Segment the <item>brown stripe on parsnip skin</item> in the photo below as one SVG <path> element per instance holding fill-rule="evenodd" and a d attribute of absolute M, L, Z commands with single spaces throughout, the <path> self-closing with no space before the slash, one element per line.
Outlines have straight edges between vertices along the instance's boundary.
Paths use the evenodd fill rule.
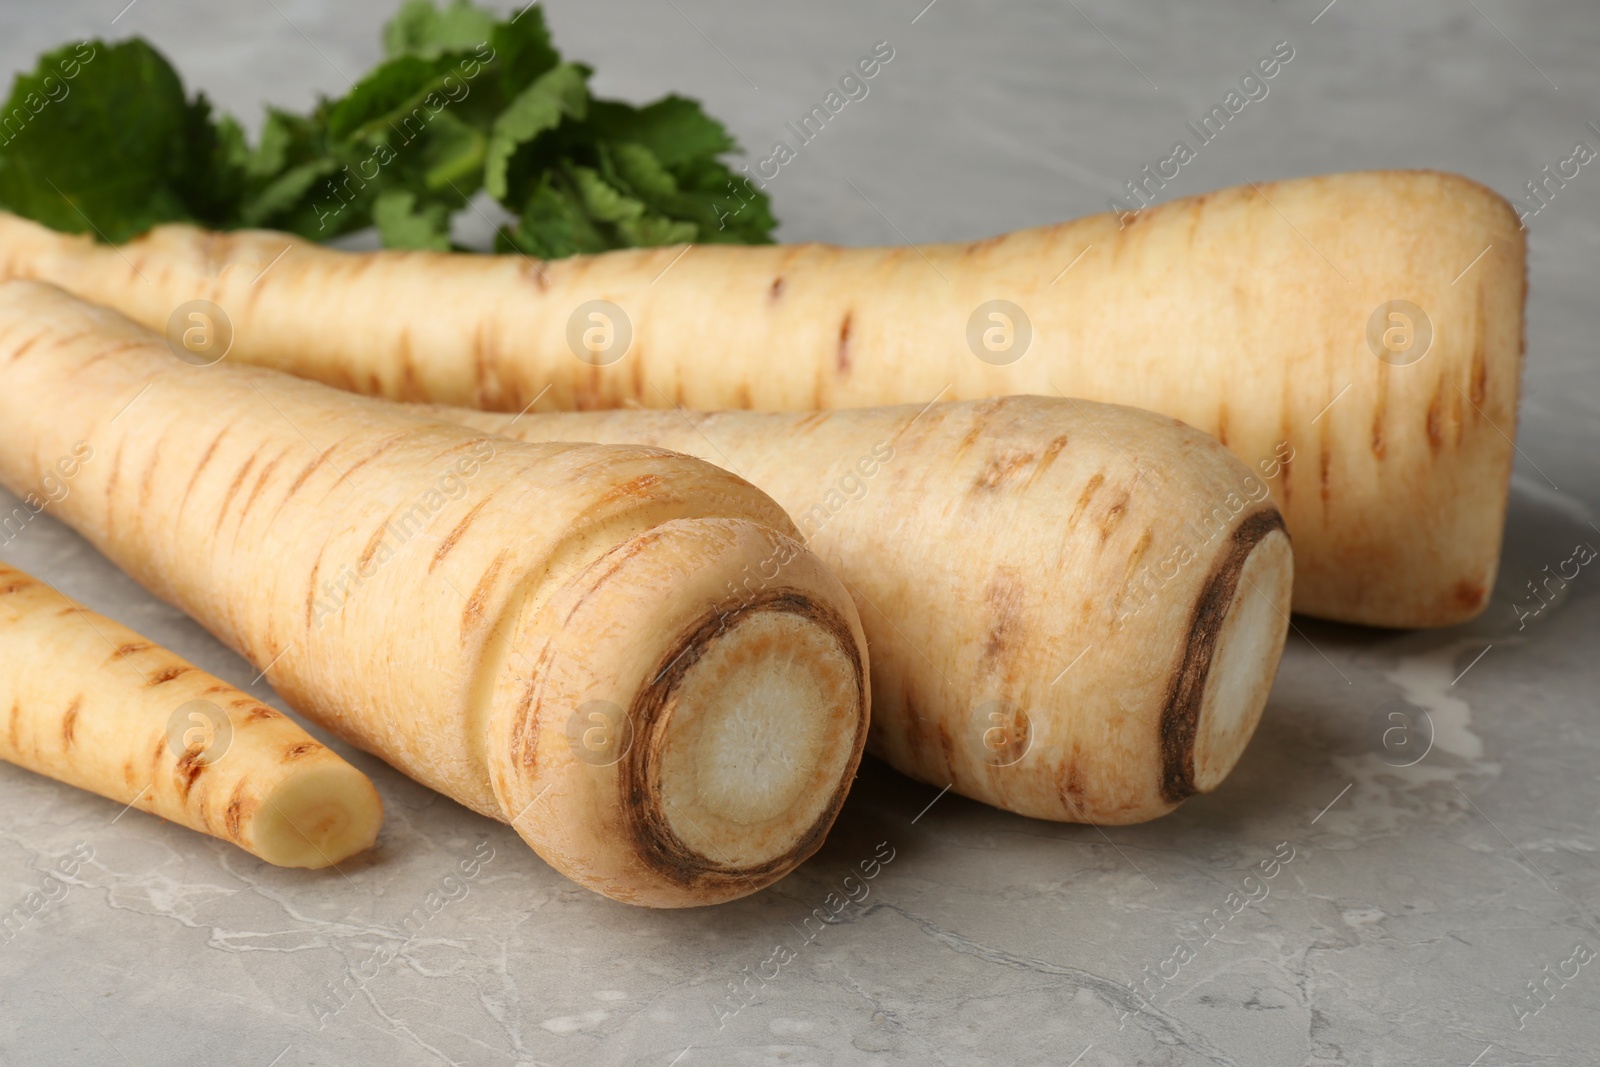
<path fill-rule="evenodd" d="M 177 665 L 164 668 L 152 674 L 147 682 L 147 686 L 152 687 L 170 682 L 184 675 L 195 671 L 196 667 L 185 665 Z"/>
<path fill-rule="evenodd" d="M 176 761 L 174 769 L 175 781 L 182 798 L 186 801 L 195 782 L 209 765 L 203 747 L 195 746 L 186 749 L 181 757 Z"/>
<path fill-rule="evenodd" d="M 395 434 L 386 439 L 364 457 L 343 470 L 340 476 L 328 489 L 330 493 L 354 474 L 357 470 L 371 462 L 405 439 L 419 432 L 418 428 L 412 428 Z"/>
<path fill-rule="evenodd" d="M 108 538 L 115 536 L 116 519 L 119 509 L 115 507 L 111 503 L 116 497 L 119 486 L 124 440 L 120 438 L 113 453 L 111 469 L 103 493 L 103 498 L 106 503 L 105 518 L 105 533 Z"/>
<path fill-rule="evenodd" d="M 547 291 L 550 285 L 545 273 L 545 267 L 538 261 L 528 259 L 518 267 L 519 274 L 524 278 L 531 277 L 536 287 L 542 292 Z"/>
<path fill-rule="evenodd" d="M 460 631 L 462 642 L 466 642 L 484 616 L 484 611 L 491 593 L 510 558 L 510 552 L 504 549 L 494 559 L 468 598 L 462 614 Z"/>
<path fill-rule="evenodd" d="M 217 519 L 212 531 L 213 537 L 220 531 L 221 527 L 234 512 L 231 505 L 253 467 L 260 452 L 248 457 L 237 473 L 227 492 L 219 509 Z"/>
<path fill-rule="evenodd" d="M 396 509 L 383 524 L 377 526 L 358 558 L 357 568 L 358 572 L 366 569 L 374 557 L 376 552 L 388 536 L 390 526 L 402 512 Z"/>
<path fill-rule="evenodd" d="M 1103 474 L 1097 472 L 1089 478 L 1081 495 L 1076 503 L 1067 523 L 1068 533 L 1076 528 L 1079 521 L 1086 510 L 1093 497 L 1104 483 L 1105 479 Z"/>
<path fill-rule="evenodd" d="M 953 458 L 958 458 L 964 455 L 981 437 L 984 426 L 983 414 L 975 414 L 972 426 L 959 443 Z"/>
<path fill-rule="evenodd" d="M 1134 575 L 1153 542 L 1153 532 L 1148 526 L 1140 537 L 1125 566 L 1120 588 L 1129 588 Z"/>
<path fill-rule="evenodd" d="M 1108 540 L 1112 531 L 1121 520 L 1126 513 L 1128 502 L 1131 496 L 1131 489 L 1116 503 L 1111 506 L 1102 518 L 1099 529 L 1101 542 L 1103 543 Z"/>
<path fill-rule="evenodd" d="M 76 720 L 80 712 L 83 698 L 79 696 L 71 701 L 63 716 L 61 730 L 63 745 L 63 749 L 71 749 L 74 743 L 74 736 Z"/>
<path fill-rule="evenodd" d="M 645 386 L 644 379 L 645 362 L 642 345 L 635 340 L 633 349 L 634 357 L 630 362 L 629 376 L 630 386 L 630 392 L 625 394 L 625 398 L 630 397 L 634 400 L 642 400 Z M 523 410 L 525 406 L 519 405 L 518 410 Z"/>
<path fill-rule="evenodd" d="M 1005 243 L 1011 234 L 1000 234 L 971 242 L 961 251 L 964 256 L 974 256 L 987 253 Z"/>
<path fill-rule="evenodd" d="M 312 566 L 310 574 L 305 614 L 306 618 L 306 629 L 310 630 L 313 625 L 315 601 L 316 603 L 318 574 L 320 567 L 321 556 L 319 556 Z"/>
<path fill-rule="evenodd" d="M 122 343 L 102 350 L 92 357 L 77 366 L 76 370 L 81 371 L 105 359 L 114 357 L 122 352 L 144 347 L 148 342 L 143 339 Z"/>
<path fill-rule="evenodd" d="M 1023 628 L 1022 609 L 1026 602 L 1026 590 L 1024 582 L 1008 568 L 999 568 L 984 589 L 984 599 L 991 612 L 992 619 L 982 654 L 982 663 L 991 666 L 999 662 L 1007 651 L 1022 644 L 1020 639 Z"/>
<path fill-rule="evenodd" d="M 38 335 L 24 342 L 13 350 L 9 362 L 13 363 L 19 360 L 35 345 L 42 339 L 44 335 Z"/>
<path fill-rule="evenodd" d="M 1249 514 L 1235 527 L 1227 550 L 1215 564 L 1193 607 L 1187 643 L 1170 681 L 1161 714 L 1159 728 L 1162 759 L 1160 790 L 1163 800 L 1174 805 L 1195 794 L 1194 773 L 1195 745 L 1206 682 L 1218 642 L 1246 560 L 1253 549 L 1272 531 L 1288 532 L 1277 508 L 1269 506 Z"/>
<path fill-rule="evenodd" d="M 139 488 L 139 510 L 144 513 L 149 510 L 149 502 L 156 473 L 161 464 L 161 457 L 165 452 L 166 434 L 163 434 L 151 448 L 149 459 L 145 465 L 140 477 Z"/>
<path fill-rule="evenodd" d="M 1389 388 L 1389 379 L 1393 366 L 1385 362 L 1380 362 L 1376 382 L 1376 398 L 1374 402 L 1370 444 L 1370 448 L 1374 456 L 1380 461 L 1385 458 L 1387 449 L 1386 439 L 1387 403 Z"/>
<path fill-rule="evenodd" d="M 840 782 L 815 822 L 784 854 L 751 866 L 734 867 L 695 852 L 671 829 L 657 782 L 653 781 L 649 769 L 659 764 L 664 715 L 680 682 L 718 635 L 752 614 L 776 610 L 806 618 L 832 635 L 853 665 L 858 713 L 855 729 L 857 757 L 866 740 L 868 694 L 865 670 L 848 622 L 840 614 L 793 589 L 770 590 L 727 613 L 712 608 L 666 650 L 654 679 L 638 691 L 628 714 L 634 725 L 634 742 L 618 767 L 624 824 L 640 861 L 667 880 L 689 889 L 748 888 L 752 884 L 763 884 L 796 866 L 816 850 L 844 803 L 853 775 Z"/>
<path fill-rule="evenodd" d="M 1062 434 L 1053 438 L 1045 447 L 1041 456 L 1031 472 L 1026 485 L 1031 486 L 1047 470 L 1057 457 L 1065 448 L 1069 442 L 1069 436 Z"/>
<path fill-rule="evenodd" d="M 255 803 L 247 799 L 246 792 L 249 784 L 247 780 L 240 780 L 237 784 L 226 808 L 225 817 L 225 827 L 228 835 L 232 840 L 239 841 L 243 822 L 246 816 L 254 811 Z"/>
<path fill-rule="evenodd" d="M 304 467 L 291 484 L 285 497 L 285 501 L 294 496 L 317 469 L 321 467 L 327 460 L 328 455 L 337 444 L 321 452 Z M 275 512 L 273 518 L 277 517 Z"/>
<path fill-rule="evenodd" d="M 627 500 L 646 497 L 650 491 L 662 482 L 662 475 L 655 473 L 645 473 L 617 483 L 606 489 L 597 499 L 597 506 L 607 504 L 619 500 Z"/>
<path fill-rule="evenodd" d="M 1436 460 L 1443 443 L 1443 406 L 1445 402 L 1444 390 L 1445 382 L 1442 375 L 1437 383 L 1425 415 L 1425 428 L 1430 452 Z"/>
<path fill-rule="evenodd" d="M 991 456 L 973 482 L 973 492 L 989 492 L 999 489 L 1007 482 L 1015 478 L 1036 460 L 1035 454 L 1030 451 L 1008 449 Z"/>
<path fill-rule="evenodd" d="M 288 449 L 263 466 L 243 506 L 239 511 L 240 523 L 250 511 L 276 468 L 288 451 L 293 450 L 292 444 Z"/>
<path fill-rule="evenodd" d="M 396 338 L 397 359 L 400 366 L 400 399 L 406 401 L 425 399 L 417 375 L 414 360 L 410 327 L 403 324 Z"/>
<path fill-rule="evenodd" d="M 955 774 L 954 770 L 957 765 L 955 742 L 944 719 L 938 719 L 935 724 L 935 729 L 940 753 L 943 763 L 944 775 L 948 780 Z"/>
<path fill-rule="evenodd" d="M 793 425 L 793 430 L 797 433 L 808 433 L 825 424 L 832 417 L 832 412 L 824 411 L 811 412 L 800 419 Z"/>
<path fill-rule="evenodd" d="M 72 345 L 90 335 L 91 331 L 82 331 L 84 332 L 72 333 L 63 338 L 59 338 L 51 343 L 57 345 L 63 348 Z"/>
<path fill-rule="evenodd" d="M 457 453 L 476 449 L 486 443 L 492 444 L 492 438 L 488 436 L 478 436 L 468 438 L 457 443 L 438 450 L 435 454 L 435 461 L 439 460 Z"/>
<path fill-rule="evenodd" d="M 432 557 L 427 572 L 432 573 L 457 545 L 466 531 L 493 497 L 492 492 L 471 508 L 455 527 L 448 533 Z"/>
<path fill-rule="evenodd" d="M 199 463 L 192 473 L 178 508 L 178 512 L 181 513 L 198 480 L 210 462 L 222 441 L 230 431 L 232 427 L 225 427 L 213 440 L 203 454 Z"/>

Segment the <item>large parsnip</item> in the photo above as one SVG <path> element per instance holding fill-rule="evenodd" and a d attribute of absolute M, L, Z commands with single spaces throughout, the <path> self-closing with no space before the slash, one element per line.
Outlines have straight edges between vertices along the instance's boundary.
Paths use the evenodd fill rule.
<path fill-rule="evenodd" d="M 704 462 L 654 449 L 511 443 L 257 368 L 194 367 L 172 357 L 163 340 L 118 315 L 36 282 L 0 284 L 0 483 L 24 493 L 76 442 L 90 442 L 95 455 L 51 509 L 158 595 L 181 606 L 268 675 L 294 708 L 474 810 L 510 822 L 541 855 L 577 881 L 623 901 L 658 906 L 698 905 L 745 895 L 780 877 L 817 848 L 841 804 L 867 734 L 866 649 L 849 595 L 815 558 L 791 540 L 794 528 L 773 501 L 741 480 Z M 781 552 L 792 558 L 781 579 L 756 598 L 730 598 L 726 589 L 746 568 Z"/>
<path fill-rule="evenodd" d="M 800 414 L 631 411 L 513 416 L 453 408 L 428 408 L 432 414 L 519 439 L 646 443 L 695 454 L 741 473 L 784 505 L 813 549 L 854 594 L 872 652 L 873 723 L 868 749 L 913 777 L 1022 814 L 1058 820 L 1124 824 L 1152 818 L 1219 784 L 1240 757 L 1262 713 L 1287 633 L 1293 564 L 1289 544 L 1262 471 L 1250 471 L 1213 439 L 1168 417 L 1129 408 L 1058 398 L 1013 398 Z M 738 595 L 756 596 L 784 570 L 778 559 L 739 577 Z"/>
<path fill-rule="evenodd" d="M 184 301 L 210 299 L 232 320 L 232 357 L 386 397 L 517 411 L 542 394 L 542 408 L 669 406 L 803 410 L 1024 393 L 1084 397 L 1161 411 L 1217 436 L 1250 466 L 1287 448 L 1293 457 L 1272 490 L 1296 543 L 1295 608 L 1334 619 L 1387 626 L 1441 626 L 1469 619 L 1486 605 L 1497 562 L 1511 464 L 1522 337 L 1525 243 L 1513 210 L 1492 191 L 1460 177 L 1423 171 L 1346 174 L 1242 187 L 1154 206 L 1126 221 L 1107 214 L 958 245 L 849 249 L 826 246 L 662 248 L 538 263 L 523 258 L 388 252 L 348 255 L 272 233 L 214 234 L 168 226 L 117 250 L 8 218 L 0 228 L 0 269 L 55 281 L 162 329 Z"/>

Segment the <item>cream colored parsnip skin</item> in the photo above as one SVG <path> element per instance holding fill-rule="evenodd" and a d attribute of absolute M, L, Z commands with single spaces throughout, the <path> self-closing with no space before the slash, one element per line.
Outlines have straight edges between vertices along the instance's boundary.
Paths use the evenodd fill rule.
<path fill-rule="evenodd" d="M 279 867 L 321 868 L 333 865 L 374 844 L 382 821 L 382 805 L 372 781 L 285 716 L 110 619 L 89 610 L 18 569 L 0 563 L 0 752 L 1 759 L 233 844 Z"/>
<path fill-rule="evenodd" d="M 1053 820 L 1128 823 L 1150 819 L 1219 784 L 1241 755 L 1262 713 L 1286 637 L 1293 567 L 1289 542 L 1260 472 L 1247 469 L 1215 440 L 1168 417 L 1130 408 L 1057 398 L 1010 398 L 811 413 L 617 411 L 516 416 L 434 406 L 428 413 L 527 441 L 574 440 L 649 444 L 694 454 L 738 472 L 783 504 L 815 551 L 854 594 L 873 655 L 873 725 L 868 749 L 909 775 L 1013 811 Z M 745 595 L 756 595 L 782 571 L 772 566 L 740 576 Z"/>
<path fill-rule="evenodd" d="M 33 281 L 0 283 L 0 484 L 30 493 L 58 458 L 86 441 L 95 453 L 51 510 L 156 594 L 180 606 L 261 669 L 296 710 L 472 809 L 509 822 L 550 863 L 582 884 L 625 902 L 663 907 L 705 904 L 745 895 L 781 877 L 817 848 L 841 805 L 867 736 L 866 647 L 849 593 L 793 537 L 795 529 L 775 503 L 744 481 L 705 462 L 651 448 L 513 443 L 259 368 L 190 365 L 173 357 L 165 341 L 119 315 Z M 729 598 L 725 588 L 747 568 L 776 556 L 787 560 L 782 580 L 755 598 Z"/>
<path fill-rule="evenodd" d="M 962 244 L 850 249 L 821 245 L 641 249 L 541 264 L 519 257 L 387 252 L 349 255 L 272 233 L 213 234 L 168 226 L 117 250 L 8 218 L 0 229 L 0 270 L 51 280 L 163 330 L 176 307 L 196 297 L 216 301 L 233 321 L 233 357 L 374 395 L 510 411 L 624 406 L 809 410 L 1018 394 L 1067 395 L 1157 410 L 1216 436 L 1250 467 L 1287 448 L 1293 456 L 1271 489 L 1295 542 L 1295 608 L 1332 619 L 1393 627 L 1445 626 L 1471 618 L 1486 605 L 1496 572 L 1515 433 L 1525 282 L 1525 238 L 1505 200 L 1464 177 L 1429 171 L 1342 174 L 1245 186 L 1168 202 L 1125 220 L 1106 214 Z M 602 367 L 574 358 L 573 340 L 616 338 L 624 320 L 632 340 L 624 356 Z M 1032 337 L 1023 351 L 1019 327 L 979 310 L 993 300 L 1020 307 Z M 596 300 L 622 310 L 613 330 L 591 318 Z M 1403 365 L 1425 327 L 1432 342 L 1422 359 Z"/>

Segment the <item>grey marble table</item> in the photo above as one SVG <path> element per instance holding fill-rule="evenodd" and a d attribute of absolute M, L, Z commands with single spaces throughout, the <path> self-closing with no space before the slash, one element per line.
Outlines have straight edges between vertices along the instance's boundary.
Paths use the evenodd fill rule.
<path fill-rule="evenodd" d="M 64 891 L 0 944 L 0 1062 L 7 1064 L 602 1064 L 692 1067 L 756 1064 L 1472 1064 L 1592 1064 L 1600 1041 L 1600 965 L 1572 962 L 1600 949 L 1600 734 L 1600 575 L 1587 570 L 1525 626 L 1514 610 L 1529 581 L 1585 540 L 1600 546 L 1600 368 L 1594 357 L 1599 174 L 1586 168 L 1532 218 L 1528 353 L 1508 539 L 1494 601 L 1480 620 L 1455 630 L 1404 635 L 1297 620 L 1260 732 L 1225 786 L 1153 824 L 1104 830 L 1031 821 L 945 795 L 869 761 L 831 839 L 812 863 L 767 892 L 722 908 L 670 914 L 629 909 L 577 888 L 540 862 L 514 835 L 335 742 L 378 783 L 389 816 L 377 849 L 335 872 L 278 871 L 228 846 L 0 764 L 0 912 L 25 901 L 64 857 L 76 857 Z M 1512 197 L 1581 141 L 1600 148 L 1600 12 L 1589 1 L 1146 3 L 935 0 L 746 5 L 708 0 L 629 0 L 549 9 L 559 46 L 596 66 L 599 91 L 641 100 L 675 89 L 703 98 L 760 155 L 878 40 L 895 49 L 881 75 L 772 184 L 785 238 L 870 243 L 968 238 L 1096 211 L 1281 40 L 1295 58 L 1166 192 L 1174 196 L 1251 180 L 1366 167 L 1417 166 L 1463 171 Z M 135 0 L 58 1 L 0 8 L 0 68 L 23 69 L 44 48 L 74 37 L 146 34 L 225 109 L 254 118 L 266 100 L 301 107 L 372 63 L 389 2 Z M 131 582 L 68 530 L 43 517 L 5 550 L 9 559 L 242 686 L 257 672 Z M 1403 767 L 1372 743 L 1372 717 L 1395 701 L 1432 719 L 1434 744 L 1422 762 Z M 874 853 L 888 857 L 866 898 L 808 941 L 800 921 Z M 445 880 L 472 856 L 490 856 L 472 879 Z M 1528 984 L 1577 969 L 1536 1002 Z M 780 970 L 767 963 L 780 944 L 794 955 Z M 1244 883 L 1267 860 L 1275 878 Z"/>

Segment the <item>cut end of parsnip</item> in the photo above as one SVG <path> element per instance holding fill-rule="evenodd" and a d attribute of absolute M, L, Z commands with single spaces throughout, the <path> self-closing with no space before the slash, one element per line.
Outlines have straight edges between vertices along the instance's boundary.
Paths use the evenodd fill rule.
<path fill-rule="evenodd" d="M 1230 550 L 1219 559 L 1196 606 L 1190 638 L 1191 658 L 1209 662 L 1193 706 L 1197 711 L 1189 752 L 1169 749 L 1166 782 L 1170 798 L 1211 791 L 1231 772 L 1249 742 L 1264 709 L 1285 641 L 1292 597 L 1293 555 L 1281 518 L 1274 509 L 1246 519 L 1235 531 Z"/>
<path fill-rule="evenodd" d="M 382 819 L 381 801 L 369 778 L 330 753 L 322 766 L 307 769 L 281 780 L 272 790 L 259 797 L 259 809 L 249 831 L 249 846 L 256 855 L 278 866 L 317 869 L 332 866 L 374 845 Z"/>
<path fill-rule="evenodd" d="M 865 746 L 870 704 L 866 641 L 847 591 L 813 554 L 770 526 L 739 519 L 705 517 L 656 523 L 579 566 L 548 601 L 519 610 L 487 716 L 491 781 L 504 816 L 529 844 L 562 872 L 620 901 L 654 907 L 701 906 L 749 895 L 781 878 L 820 847 L 846 796 Z"/>
<path fill-rule="evenodd" d="M 860 709 L 859 665 L 850 635 L 809 602 L 792 596 L 772 598 L 685 650 L 683 659 L 644 700 L 661 704 L 653 743 L 638 750 L 643 757 L 630 771 L 637 782 L 646 783 L 656 817 L 641 820 L 641 847 L 669 864 L 752 873 L 792 863 L 795 853 L 808 854 L 831 822 L 841 801 L 856 747 Z"/>

